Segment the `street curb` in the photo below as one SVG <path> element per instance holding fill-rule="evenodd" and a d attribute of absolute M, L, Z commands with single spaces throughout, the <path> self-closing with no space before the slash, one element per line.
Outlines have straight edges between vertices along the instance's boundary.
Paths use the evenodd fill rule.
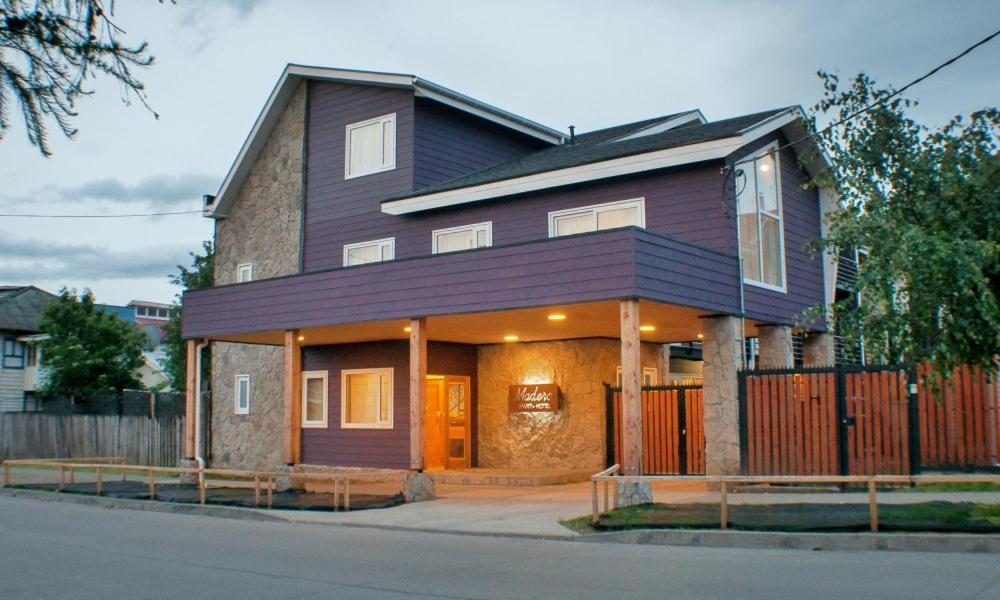
<path fill-rule="evenodd" d="M 491 538 L 565 542 L 750 549 L 782 549 L 828 551 L 883 551 L 1000 554 L 1000 535 L 959 534 L 937 533 L 800 533 L 704 530 L 637 530 L 621 532 L 584 534 L 564 536 L 509 532 L 485 532 L 313 520 L 282 515 L 285 511 L 274 509 L 278 514 L 250 508 L 148 501 L 0 487 L 0 496 L 6 496 L 101 507 L 268 522 L 442 535 L 473 536 Z M 298 516 L 308 511 L 295 511 Z"/>
<path fill-rule="evenodd" d="M 164 513 L 197 515 L 233 519 L 272 522 L 287 522 L 287 519 L 252 509 L 239 507 L 177 503 L 98 496 L 12 488 L 0 488 L 0 496 L 16 497 L 53 502 L 57 502 L 114 509 L 123 509 Z"/>
<path fill-rule="evenodd" d="M 961 553 L 1000 553 L 1000 535 L 985 534 L 913 533 L 800 533 L 704 530 L 636 530 L 634 531 L 583 535 L 576 539 L 583 542 L 672 546 L 684 546 L 769 549 L 787 549 L 837 551 L 883 551 Z"/>

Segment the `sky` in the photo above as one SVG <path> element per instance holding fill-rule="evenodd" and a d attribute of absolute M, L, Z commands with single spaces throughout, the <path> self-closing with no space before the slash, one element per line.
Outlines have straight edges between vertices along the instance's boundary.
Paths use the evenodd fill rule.
<path fill-rule="evenodd" d="M 136 102 L 125 105 L 118 85 L 105 79 L 92 82 L 94 93 L 78 103 L 77 136 L 73 141 L 50 129 L 52 157 L 44 158 L 29 144 L 18 114 L 0 144 L 0 214 L 109 214 L 199 210 L 201 195 L 216 192 L 286 62 L 411 73 L 560 130 L 574 124 L 580 132 L 699 107 L 710 121 L 787 105 L 814 106 L 823 92 L 815 72 L 821 68 L 848 77 L 863 70 L 881 83 L 902 86 L 1000 27 L 1000 3 L 995 0 L 950 2 L 721 0 L 690 2 L 639 0 L 429 1 L 177 0 L 176 4 L 131 0 L 116 2 L 115 22 L 127 32 L 126 42 L 148 41 L 157 62 L 140 73 L 158 119 Z M 0 284 L 33 284 L 49 290 L 91 288 L 101 303 L 123 304 L 133 299 L 170 302 L 178 291 L 166 278 L 212 235 L 212 222 L 196 214 L 143 218 L 37 219 L 0 217 Z M 1000 104 L 1000 40 L 995 40 L 908 93 L 921 103 L 912 113 L 928 126 L 941 126 L 949 117 Z"/>

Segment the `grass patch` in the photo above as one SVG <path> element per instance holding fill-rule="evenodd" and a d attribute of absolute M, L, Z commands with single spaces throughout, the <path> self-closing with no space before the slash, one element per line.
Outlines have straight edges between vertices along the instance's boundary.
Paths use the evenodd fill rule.
<path fill-rule="evenodd" d="M 869 512 L 866 504 L 775 504 L 771 505 L 730 505 L 730 528 L 757 531 L 822 532 L 869 531 Z M 880 531 L 996 533 L 1000 533 L 1000 504 L 961 503 L 937 502 L 879 506 Z M 581 533 L 620 531 L 636 529 L 719 529 L 720 511 L 718 504 L 683 504 L 673 505 L 652 503 L 617 509 L 601 516 L 599 523 L 592 526 L 590 515 L 562 522 L 564 526 Z"/>
<path fill-rule="evenodd" d="M 921 484 L 911 487 L 902 488 L 898 491 L 915 492 L 1000 492 L 1000 484 L 989 482 L 973 482 L 969 483 L 929 483 Z"/>

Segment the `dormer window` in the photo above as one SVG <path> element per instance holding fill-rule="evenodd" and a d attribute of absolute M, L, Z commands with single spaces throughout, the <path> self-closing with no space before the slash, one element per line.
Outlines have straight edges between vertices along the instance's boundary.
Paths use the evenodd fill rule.
<path fill-rule="evenodd" d="M 742 260 L 744 281 L 749 284 L 781 292 L 785 291 L 785 276 L 782 207 L 779 160 L 777 154 L 770 154 L 778 145 L 771 144 L 755 155 L 735 164 L 735 181 L 739 214 L 740 255 Z"/>
<path fill-rule="evenodd" d="M 396 160 L 396 115 L 394 113 L 346 126 L 345 178 L 348 179 L 394 169 Z"/>

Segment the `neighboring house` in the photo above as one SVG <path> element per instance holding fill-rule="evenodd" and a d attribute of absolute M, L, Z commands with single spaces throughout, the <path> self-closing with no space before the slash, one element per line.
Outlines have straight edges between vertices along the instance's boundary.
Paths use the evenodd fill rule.
<path fill-rule="evenodd" d="M 142 388 L 169 391 L 169 379 L 164 369 L 163 363 L 165 359 L 161 344 L 165 336 L 165 328 L 174 311 L 172 305 L 141 300 L 132 300 L 125 306 L 98 304 L 98 308 L 136 326 L 143 331 L 147 339 L 146 349 L 143 354 L 144 362 L 136 374 L 142 383 Z"/>
<path fill-rule="evenodd" d="M 289 65 L 269 98 L 216 196 L 207 196 L 203 214 L 215 220 L 215 287 L 185 293 L 183 330 L 192 360 L 198 340 L 212 341 L 212 463 L 221 466 L 270 468 L 280 464 L 427 469 L 471 467 L 596 470 L 607 464 L 605 383 L 622 382 L 626 406 L 635 407 L 640 384 L 704 379 L 706 455 L 710 475 L 739 471 L 736 383 L 745 338 L 756 338 L 761 365 L 792 365 L 792 329 L 804 308 L 832 301 L 834 272 L 830 260 L 812 260 L 804 245 L 821 234 L 821 215 L 832 203 L 830 192 L 804 185 L 826 165 L 812 145 L 785 146 L 804 135 L 802 109 L 784 107 L 712 122 L 694 110 L 576 135 L 562 133 L 414 76 Z M 548 413 L 516 403 L 518 385 L 558 385 L 558 409 Z M 806 363 L 830 362 L 832 340 L 817 322 L 805 342 Z M 626 472 L 635 473 L 634 447 L 638 428 L 625 428 Z M 187 436 L 187 455 L 195 456 L 193 428 Z"/>
<path fill-rule="evenodd" d="M 40 383 L 41 352 L 37 344 L 45 337 L 38 334 L 38 326 L 43 307 L 48 303 L 57 299 L 55 295 L 33 286 L 0 286 L 0 341 L 2 348 L 0 355 L 0 412 L 33 410 L 36 405 L 34 394 Z"/>

